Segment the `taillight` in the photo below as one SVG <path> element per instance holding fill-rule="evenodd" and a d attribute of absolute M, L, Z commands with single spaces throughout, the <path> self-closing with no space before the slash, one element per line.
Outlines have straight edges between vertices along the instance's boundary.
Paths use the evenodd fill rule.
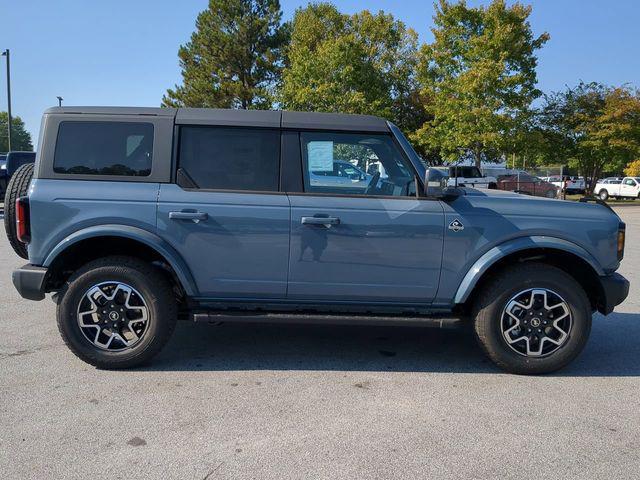
<path fill-rule="evenodd" d="M 620 223 L 618 231 L 617 244 L 617 252 L 618 260 L 622 260 L 624 256 L 625 240 L 625 236 L 626 226 L 624 223 Z"/>
<path fill-rule="evenodd" d="M 30 221 L 29 202 L 28 197 L 21 197 L 16 200 L 16 234 L 19 241 L 26 244 L 30 242 Z"/>

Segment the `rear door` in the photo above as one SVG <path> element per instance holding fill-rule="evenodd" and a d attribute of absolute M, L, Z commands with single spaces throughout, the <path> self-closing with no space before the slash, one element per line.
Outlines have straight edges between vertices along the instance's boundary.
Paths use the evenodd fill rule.
<path fill-rule="evenodd" d="M 290 209 L 287 195 L 279 193 L 280 133 L 278 128 L 254 128 L 201 125 L 181 125 L 179 129 L 175 183 L 161 185 L 157 220 L 159 234 L 181 254 L 190 268 L 201 296 L 208 298 L 282 298 L 286 296 Z"/>
<path fill-rule="evenodd" d="M 439 201 L 417 198 L 415 172 L 389 135 L 322 132 L 301 132 L 300 137 L 303 177 L 303 191 L 290 196 L 291 207 L 291 244 L 288 298 L 298 300 L 332 302 L 427 304 L 435 297 L 439 280 L 443 241 L 443 209 Z M 309 181 L 313 172 L 332 171 L 336 162 L 348 162 L 366 172 L 370 163 L 381 163 L 383 168 L 370 178 L 367 186 L 356 191 L 350 186 L 315 186 Z"/>

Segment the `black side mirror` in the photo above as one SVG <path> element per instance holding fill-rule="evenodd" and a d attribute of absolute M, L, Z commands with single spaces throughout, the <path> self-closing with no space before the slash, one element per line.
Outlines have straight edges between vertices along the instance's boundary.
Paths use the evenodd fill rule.
<path fill-rule="evenodd" d="M 440 170 L 432 168 L 427 168 L 424 181 L 425 190 L 425 194 L 427 197 L 438 198 L 443 198 L 447 189 L 448 177 Z"/>

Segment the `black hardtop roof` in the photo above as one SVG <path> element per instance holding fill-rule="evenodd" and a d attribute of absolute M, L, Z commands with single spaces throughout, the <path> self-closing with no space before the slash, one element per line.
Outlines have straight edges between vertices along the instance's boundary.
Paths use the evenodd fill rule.
<path fill-rule="evenodd" d="M 175 124 L 264 127 L 311 130 L 330 130 L 376 132 L 389 132 L 386 120 L 377 116 L 328 113 L 280 111 L 191 108 L 114 107 L 97 107 L 65 106 L 46 109 L 45 114 L 78 114 L 101 115 L 129 115 L 175 117 Z"/>

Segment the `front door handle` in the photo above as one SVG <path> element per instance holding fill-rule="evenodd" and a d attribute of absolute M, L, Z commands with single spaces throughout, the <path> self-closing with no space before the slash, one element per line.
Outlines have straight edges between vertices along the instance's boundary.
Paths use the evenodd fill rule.
<path fill-rule="evenodd" d="M 302 217 L 300 222 L 304 225 L 323 225 L 327 226 L 332 225 L 340 225 L 340 219 L 336 217 L 319 217 L 315 216 L 313 217 Z"/>
<path fill-rule="evenodd" d="M 199 223 L 200 221 L 204 221 L 208 219 L 208 214 L 204 212 L 190 211 L 170 211 L 169 214 L 169 218 L 173 220 L 190 220 L 195 223 Z"/>

